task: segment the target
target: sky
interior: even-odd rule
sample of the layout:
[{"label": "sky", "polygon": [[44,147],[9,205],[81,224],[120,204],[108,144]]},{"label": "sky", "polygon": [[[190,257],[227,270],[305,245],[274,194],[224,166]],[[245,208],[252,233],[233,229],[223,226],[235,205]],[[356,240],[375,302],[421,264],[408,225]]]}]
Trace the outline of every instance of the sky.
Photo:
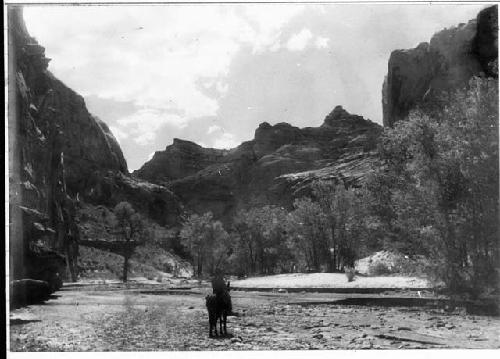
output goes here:
[{"label": "sky", "polygon": [[253,137],[256,128],[264,121],[272,124],[287,122],[299,127],[320,126],[327,114],[337,105],[341,105],[348,111],[382,124],[381,92],[389,57],[393,50],[411,48],[430,39],[435,32],[475,18],[484,5],[420,4],[214,4],[164,5],[53,6],[26,6],[23,12],[28,31],[46,48],[46,56],[52,58],[48,69],[68,86],[83,96],[90,112],[106,122],[119,142],[131,171],[139,168],[157,151],[163,150],[177,138],[193,141],[205,147],[232,148]]}]

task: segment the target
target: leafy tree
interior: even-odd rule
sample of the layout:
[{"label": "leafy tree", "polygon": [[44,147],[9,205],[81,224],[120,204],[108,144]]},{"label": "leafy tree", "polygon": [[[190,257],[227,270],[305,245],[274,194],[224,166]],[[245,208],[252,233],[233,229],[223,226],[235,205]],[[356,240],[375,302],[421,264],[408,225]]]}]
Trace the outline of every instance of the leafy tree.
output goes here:
[{"label": "leafy tree", "polygon": [[304,262],[308,270],[320,271],[323,264],[327,262],[329,249],[328,244],[330,226],[327,215],[323,210],[318,202],[314,202],[311,198],[306,197],[295,200],[294,205],[294,210],[291,215],[293,220],[290,223],[290,232],[295,234],[292,238],[292,246],[294,255],[299,262]]},{"label": "leafy tree", "polygon": [[239,211],[235,217],[233,223],[235,242],[235,255],[232,260],[236,263],[239,263],[238,268],[239,274],[256,273],[265,274],[289,270],[289,261],[290,257],[286,243],[286,230],[287,214],[285,210],[281,208],[272,206],[266,206],[262,207]]},{"label": "leafy tree", "polygon": [[216,269],[225,267],[230,251],[229,236],[221,222],[213,220],[213,214],[208,212],[200,216],[196,214],[191,215],[185,220],[180,233],[180,237],[184,245],[193,258],[196,269],[197,276],[201,277],[206,273],[214,273]]},{"label": "leafy tree", "polygon": [[384,170],[379,171],[381,182],[390,178],[391,195],[381,202],[381,207],[385,209],[392,233],[405,238],[406,245],[413,251],[429,255],[434,260],[433,274],[455,292],[467,292],[476,296],[487,286],[498,286],[498,168],[498,81],[491,79],[473,78],[468,90],[461,90],[448,97],[447,103],[443,108],[426,113],[421,111],[413,112],[406,121],[398,123],[394,129],[387,129],[382,138],[380,153],[386,165]]},{"label": "leafy tree", "polygon": [[365,199],[366,195],[366,190],[352,188],[348,189],[342,184],[328,181],[313,182],[313,198],[304,198],[296,200],[294,204],[295,209],[292,213],[294,220],[290,223],[293,228],[292,232],[297,234],[294,241],[295,252],[304,259],[308,267],[314,270],[340,271],[347,267],[353,267],[356,258],[367,240],[367,224]]},{"label": "leafy tree", "polygon": [[128,279],[129,264],[129,260],[138,244],[142,243],[144,231],[145,230],[142,219],[138,213],[136,213],[131,204],[127,202],[120,202],[115,206],[113,211],[116,219],[115,225],[118,231],[118,233],[124,241],[122,251],[124,259],[122,276],[125,283]]}]

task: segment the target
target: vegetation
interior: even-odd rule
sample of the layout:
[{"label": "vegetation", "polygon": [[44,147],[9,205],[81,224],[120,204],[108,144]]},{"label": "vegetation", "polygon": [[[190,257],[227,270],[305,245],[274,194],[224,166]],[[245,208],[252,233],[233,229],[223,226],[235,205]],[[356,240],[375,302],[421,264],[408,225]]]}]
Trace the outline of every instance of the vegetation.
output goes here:
[{"label": "vegetation", "polygon": [[226,232],[221,223],[213,220],[211,213],[190,216],[184,223],[180,235],[185,246],[189,250],[199,276],[212,274],[216,268],[223,268],[239,276],[281,273],[297,271],[339,271],[347,267],[353,267],[360,245],[364,239],[364,221],[360,208],[362,208],[358,190],[347,190],[342,186],[335,186],[322,182],[315,185],[315,196],[321,200],[302,198],[295,201],[293,211],[287,212],[284,208],[273,206],[240,210],[233,219],[230,233]]},{"label": "vegetation", "polygon": [[[467,293],[476,296],[498,287],[499,260],[498,205],[499,192],[498,171],[498,81],[493,79],[473,78],[468,90],[461,90],[428,108],[412,112],[407,119],[384,131],[379,142],[380,164],[368,178],[362,188],[348,188],[342,183],[320,181],[314,184],[311,196],[297,199],[290,211],[274,206],[241,210],[234,217],[228,233],[220,222],[214,221],[211,214],[193,215],[187,219],[181,232],[181,241],[192,256],[199,276],[210,273],[222,263],[227,271],[241,276],[299,271],[350,271],[356,259],[375,250],[386,249],[403,252],[413,258],[421,258],[410,272],[420,274],[423,270],[454,293]],[[375,264],[371,271],[380,274],[390,273],[392,269]],[[404,270],[405,263],[400,263],[395,270]]]},{"label": "vegetation", "polygon": [[143,240],[144,229],[143,222],[139,214],[135,212],[131,204],[127,202],[120,202],[115,206],[113,211],[116,218],[115,226],[124,243],[122,253],[124,258],[122,280],[127,283],[129,268],[129,260],[138,244]]},{"label": "vegetation", "polygon": [[235,217],[233,223],[234,251],[229,263],[234,264],[239,275],[256,274],[271,274],[277,272],[289,271],[291,255],[286,242],[287,226],[288,220],[287,212],[283,209],[279,207],[269,206],[239,211]]},{"label": "vegetation", "polygon": [[469,90],[462,90],[448,97],[441,109],[426,112],[422,111],[413,112],[406,121],[397,124],[394,129],[387,129],[381,139],[380,151],[385,167],[377,172],[372,182],[381,192],[390,194],[376,204],[382,209],[378,216],[390,238],[398,238],[397,242],[408,250],[429,256],[432,264],[430,273],[438,280],[444,282],[451,291],[478,295],[485,289],[498,286],[498,214],[499,183],[498,178],[498,83],[495,79],[473,78]]},{"label": "vegetation", "polygon": [[180,233],[180,236],[192,259],[195,267],[195,272],[198,277],[202,277],[206,273],[214,273],[216,269],[224,266],[227,259],[227,252],[229,249],[229,238],[228,234],[223,227],[221,222],[213,220],[213,216],[210,212],[200,216],[195,214],[190,216],[184,221],[184,225]]}]

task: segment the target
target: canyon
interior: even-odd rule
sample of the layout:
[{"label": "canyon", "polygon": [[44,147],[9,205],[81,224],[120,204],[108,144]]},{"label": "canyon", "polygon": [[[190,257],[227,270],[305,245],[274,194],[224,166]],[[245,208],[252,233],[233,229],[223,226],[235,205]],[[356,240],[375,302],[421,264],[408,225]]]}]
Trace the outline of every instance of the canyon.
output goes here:
[{"label": "canyon", "polygon": [[[8,13],[9,29],[9,217],[10,275],[12,280],[30,279],[49,283],[52,291],[60,286],[59,274],[66,280],[76,279],[79,242],[88,241],[89,225],[94,225],[82,218],[82,211],[96,211],[101,206],[109,210],[122,201],[130,202],[141,215],[156,226],[174,230],[180,226],[182,214],[212,212],[214,217],[227,223],[238,210],[267,205],[276,205],[291,208],[294,200],[310,193],[312,183],[318,180],[334,181],[349,186],[361,186],[367,175],[380,165],[376,144],[384,127],[360,116],[350,113],[340,105],[334,107],[319,127],[297,128],[285,122],[272,124],[263,121],[255,131],[253,139],[228,150],[204,148],[193,142],[177,139],[163,151],[159,151],[137,171],[130,173],[119,144],[104,121],[89,113],[83,98],[55,77],[48,69],[49,60],[45,55],[45,49],[28,33],[19,8],[10,8]],[[422,43],[413,49],[393,51],[388,62],[388,72],[383,85],[383,125],[390,128],[406,117],[410,111],[434,101],[444,92],[451,92],[466,85],[473,76],[498,77],[498,8],[494,6],[482,10],[475,19],[435,34],[429,43]]]}]

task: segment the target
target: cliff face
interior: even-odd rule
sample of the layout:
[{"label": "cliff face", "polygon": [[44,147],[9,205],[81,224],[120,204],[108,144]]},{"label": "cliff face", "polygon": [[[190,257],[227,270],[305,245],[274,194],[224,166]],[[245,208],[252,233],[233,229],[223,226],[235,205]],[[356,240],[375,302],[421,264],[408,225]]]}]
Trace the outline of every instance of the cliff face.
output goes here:
[{"label": "cliff face", "polygon": [[177,222],[180,209],[177,199],[167,188],[131,178],[128,174],[127,166],[120,147],[106,124],[89,113],[82,97],[66,86],[47,70],[50,59],[45,57],[45,50],[27,33],[20,8],[9,8],[9,139],[10,259],[10,274],[13,279],[30,278],[54,282],[55,273],[66,274],[67,267],[74,278],[76,267],[75,259],[78,253],[79,225],[75,219],[81,202],[113,206],[120,201],[129,201],[139,211],[163,225]]},{"label": "cliff face", "polygon": [[[376,140],[381,130],[380,126],[359,116],[350,114],[338,105],[326,118],[322,126],[314,128],[298,128],[286,123],[279,123],[273,126],[264,122],[256,129],[254,138],[229,151],[204,163],[196,163],[203,168],[193,173],[186,171],[184,177],[178,177],[166,184],[182,201],[188,209],[201,213],[211,210],[217,218],[226,218],[241,208],[270,204],[290,205],[295,196],[303,193],[313,179],[335,179],[342,180],[356,184],[364,177],[358,174],[351,178],[351,172],[344,167],[346,163],[350,164],[354,161],[365,163],[375,156]],[[192,152],[180,151],[178,139],[162,153],[158,154],[135,174],[154,181],[155,177],[147,175],[149,168],[161,168],[164,173],[174,173],[177,169],[177,163],[182,162],[190,163],[193,159]],[[302,191],[296,191],[297,180],[291,174],[302,173],[309,171],[307,177],[309,181],[301,182]],[[214,149],[204,149],[196,145],[190,144],[199,153],[207,154],[213,153]],[[343,173],[337,165],[343,166]]]},{"label": "cliff face", "polygon": [[384,126],[390,126],[406,117],[410,110],[421,104],[432,101],[443,92],[453,91],[468,84],[471,77],[480,75],[497,76],[498,56],[498,6],[492,6],[481,11],[476,19],[472,20],[465,24],[438,32],[431,39],[429,43],[422,43],[413,49],[405,50],[397,50],[392,53],[389,60],[388,71],[383,87],[383,110]]}]

